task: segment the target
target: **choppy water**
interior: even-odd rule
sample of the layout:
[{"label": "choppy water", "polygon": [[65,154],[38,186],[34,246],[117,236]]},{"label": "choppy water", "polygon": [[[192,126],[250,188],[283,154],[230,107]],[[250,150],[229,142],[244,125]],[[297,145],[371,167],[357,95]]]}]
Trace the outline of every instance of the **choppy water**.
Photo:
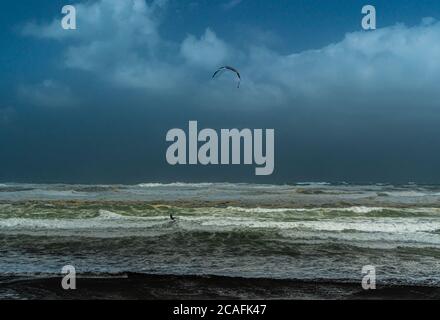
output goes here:
[{"label": "choppy water", "polygon": [[[379,283],[396,283],[440,286],[440,187],[433,186],[349,185],[309,184],[287,185],[217,184],[161,184],[150,183],[133,186],[114,185],[110,186],[6,184],[0,184],[0,276],[16,275],[59,274],[63,265],[74,265],[79,273],[103,273],[136,272],[166,274],[211,274],[232,276],[301,279],[325,279],[335,281],[360,282],[362,265],[376,265]],[[168,218],[171,213],[178,219],[174,223]]]}]

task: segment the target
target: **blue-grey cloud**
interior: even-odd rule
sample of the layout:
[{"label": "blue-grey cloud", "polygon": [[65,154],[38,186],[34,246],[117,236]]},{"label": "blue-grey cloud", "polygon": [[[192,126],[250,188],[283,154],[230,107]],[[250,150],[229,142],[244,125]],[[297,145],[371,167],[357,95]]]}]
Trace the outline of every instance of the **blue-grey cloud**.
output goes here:
[{"label": "blue-grey cloud", "polygon": [[305,51],[286,55],[269,49],[260,43],[250,43],[243,47],[235,46],[219,36],[209,26],[202,35],[189,35],[178,43],[169,42],[159,31],[166,8],[166,1],[154,1],[149,4],[141,0],[120,1],[116,0],[101,0],[96,2],[77,5],[79,29],[73,32],[62,30],[59,26],[59,21],[55,20],[45,25],[28,24],[24,29],[24,33],[38,37],[55,39],[66,42],[67,48],[64,53],[64,63],[66,67],[101,75],[104,81],[110,80],[122,86],[153,89],[158,91],[183,89],[191,95],[196,88],[202,100],[225,102],[216,88],[228,84],[221,80],[214,85],[205,85],[210,72],[222,64],[232,64],[241,69],[244,80],[241,92],[231,93],[237,103],[245,108],[255,104],[291,104],[322,105],[328,103],[347,103],[373,107],[379,104],[384,108],[387,102],[398,103],[410,99],[426,105],[440,97],[436,85],[440,79],[440,62],[438,58],[440,51],[440,23],[428,18],[419,25],[410,27],[400,24],[370,32],[360,31],[349,33],[340,41],[316,50]]},{"label": "blue-grey cloud", "polygon": [[227,2],[222,6],[225,10],[229,10],[232,9],[241,4],[243,0],[231,0]]},{"label": "blue-grey cloud", "polygon": [[51,107],[55,108],[60,107],[71,107],[77,105],[79,102],[79,98],[73,94],[69,87],[56,81],[49,79],[44,79],[41,83],[33,84],[23,84],[18,89],[18,95],[20,99],[30,106]]},{"label": "blue-grey cloud", "polygon": [[212,71],[213,66],[217,66],[223,64],[227,61],[233,59],[231,50],[224,41],[218,38],[215,33],[208,28],[203,35],[199,39],[192,35],[190,35],[181,43],[181,53],[188,63],[200,67],[205,67]]}]

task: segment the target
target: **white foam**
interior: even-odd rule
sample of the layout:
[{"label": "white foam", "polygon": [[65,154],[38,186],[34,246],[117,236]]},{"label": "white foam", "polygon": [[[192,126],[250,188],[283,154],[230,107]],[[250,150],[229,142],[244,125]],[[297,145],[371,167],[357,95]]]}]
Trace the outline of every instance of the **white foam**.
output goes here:
[{"label": "white foam", "polygon": [[230,206],[226,208],[232,211],[250,213],[275,213],[298,212],[323,212],[323,213],[327,212],[340,211],[351,212],[361,214],[380,211],[387,209],[382,207],[374,207],[356,206],[344,208],[336,207],[328,207],[306,208],[264,208],[260,207],[252,208],[236,207]]},{"label": "white foam", "polygon": [[388,196],[403,197],[419,197],[432,196],[436,196],[440,195],[439,193],[430,193],[415,191],[391,191],[389,192],[385,192]]},{"label": "white foam", "polygon": [[99,217],[97,218],[106,219],[122,219],[126,218],[125,216],[115,213],[111,211],[100,209],[99,212]]},{"label": "white foam", "polygon": [[296,225],[297,227],[308,228],[321,231],[351,231],[349,230],[365,232],[405,233],[426,232],[431,232],[440,229],[440,221],[421,221],[417,218],[413,219],[408,218],[402,219],[383,218],[373,221],[364,219],[355,221],[351,220],[327,221],[314,221],[294,222],[292,226]]},{"label": "white foam", "polygon": [[338,209],[334,209],[332,210],[337,210],[351,212],[359,214],[364,214],[368,213],[381,211],[385,209],[386,208],[380,207],[374,207],[358,206],[355,206],[351,207]]},{"label": "white foam", "polygon": [[99,216],[92,218],[64,219],[18,218],[12,218],[0,219],[0,229],[12,229],[16,230],[25,229],[45,229],[49,230],[58,229],[68,229],[72,230],[79,229],[105,229],[122,228],[127,229],[145,227],[150,227],[167,222],[168,217],[164,216],[142,217],[124,216],[108,210],[99,210]]},{"label": "white foam", "polygon": [[292,211],[304,211],[308,209],[305,209],[285,208],[262,208],[260,207],[252,208],[236,207],[230,206],[226,208],[228,209],[227,210],[239,212],[252,213],[278,213]]},{"label": "white foam", "polygon": [[374,212],[380,212],[385,210],[398,211],[417,214],[418,213],[440,213],[440,208],[435,208],[431,207],[425,208],[408,208],[386,207],[371,207],[363,206],[341,207],[327,207],[305,208],[264,208],[260,207],[252,208],[237,207],[229,206],[227,210],[238,212],[253,213],[279,213],[298,212],[325,213],[338,211],[345,212],[351,212],[357,214],[366,214]]},{"label": "white foam", "polygon": [[166,187],[205,187],[213,185],[213,183],[187,183],[179,182],[175,182],[173,183],[141,183],[136,186],[140,187],[145,188]]},{"label": "white foam", "polygon": [[[273,213],[296,212],[324,212],[322,213],[329,212],[338,211],[351,212],[359,214],[363,214],[381,211],[387,208],[379,207],[353,206],[354,207],[341,208],[337,207],[329,208],[325,207],[325,208],[320,207],[316,208],[260,208],[262,207],[253,208],[233,207],[231,206],[226,208],[233,211],[251,213]],[[408,210],[406,209],[396,209],[397,210]],[[394,208],[390,208],[391,210]]]},{"label": "white foam", "polygon": [[388,233],[403,233],[430,232],[440,230],[440,221],[436,220],[423,220],[416,218],[404,218],[400,219],[392,218],[382,218],[373,220],[369,219],[334,219],[330,220],[326,219],[317,221],[276,221],[238,217],[207,218],[199,217],[182,217],[182,219],[189,221],[198,221],[201,225],[206,226],[249,228],[265,228],[285,230],[288,229],[300,229],[320,231],[338,232],[347,231],[367,232]]},{"label": "white foam", "polygon": [[298,182],[294,184],[299,185],[322,185],[320,186],[327,185],[331,185],[331,183],[325,182]]}]

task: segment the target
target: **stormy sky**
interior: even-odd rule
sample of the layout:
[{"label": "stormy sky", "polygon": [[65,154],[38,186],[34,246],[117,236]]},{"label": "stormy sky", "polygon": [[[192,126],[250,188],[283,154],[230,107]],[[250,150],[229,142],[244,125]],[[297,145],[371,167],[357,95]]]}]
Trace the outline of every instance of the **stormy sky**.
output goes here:
[{"label": "stormy sky", "polygon": [[[384,1],[294,1],[210,0],[188,1],[103,0],[71,2],[47,0],[31,1],[2,1],[0,16],[0,182],[126,183],[188,181],[212,181],[289,183],[301,181],[392,182],[440,183],[440,89],[440,2],[418,0]],[[169,166],[166,161],[166,132],[173,128],[187,129],[188,120],[197,120],[200,128],[275,128],[275,171],[270,177],[254,176],[254,166]],[[366,4],[376,5],[378,30],[364,31],[361,27],[361,7]],[[77,30],[63,30],[60,25],[61,9],[64,4],[74,4],[77,10]],[[233,77],[226,75],[215,81],[209,79],[218,66],[231,65],[239,69],[242,75],[241,87],[237,90]]]}]

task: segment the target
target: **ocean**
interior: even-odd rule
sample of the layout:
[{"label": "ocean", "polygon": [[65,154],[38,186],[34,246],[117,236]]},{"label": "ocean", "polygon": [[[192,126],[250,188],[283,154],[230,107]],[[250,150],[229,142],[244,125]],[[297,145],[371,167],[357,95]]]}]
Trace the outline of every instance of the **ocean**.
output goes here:
[{"label": "ocean", "polygon": [[440,288],[440,186],[431,186],[411,184],[398,186],[383,184],[360,185],[317,183],[303,183],[288,185],[213,183],[190,184],[186,183],[145,183],[134,185],[89,185],[0,183],[0,298],[29,298],[16,284],[22,281],[60,277],[62,266],[73,265],[80,276],[103,279],[131,275],[156,277],[224,277],[219,279],[258,279],[315,283],[348,284],[361,288],[362,267],[369,264],[376,268],[377,286],[396,286]]}]

